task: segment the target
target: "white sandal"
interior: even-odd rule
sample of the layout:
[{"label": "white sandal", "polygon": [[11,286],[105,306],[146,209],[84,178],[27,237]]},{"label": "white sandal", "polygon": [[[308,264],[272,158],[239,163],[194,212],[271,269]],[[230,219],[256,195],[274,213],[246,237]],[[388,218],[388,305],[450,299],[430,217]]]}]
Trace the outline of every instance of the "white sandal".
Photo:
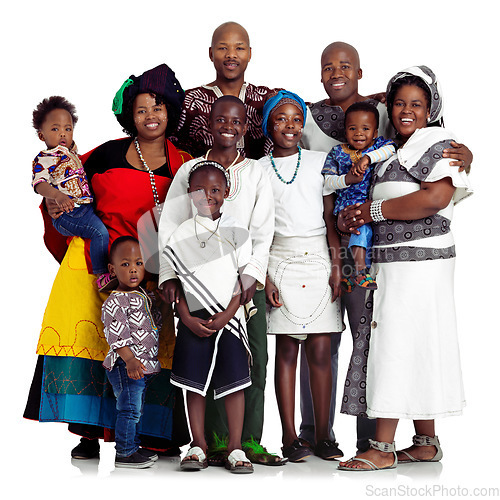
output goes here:
[{"label": "white sandal", "polygon": [[403,453],[409,458],[398,461],[403,464],[411,463],[424,462],[437,462],[441,460],[443,456],[443,453],[437,436],[432,437],[424,435],[416,435],[412,437],[413,445],[418,447],[423,446],[435,446],[437,451],[434,457],[430,459],[418,459],[414,457],[408,452],[404,450],[401,450],[396,453]]},{"label": "white sandal", "polygon": [[[180,466],[181,470],[199,470],[204,469],[208,467],[208,461],[206,456],[202,449],[198,445],[190,448],[184,458],[181,462]],[[197,459],[193,458],[194,455]]]},{"label": "white sandal", "polygon": [[[234,449],[228,456],[225,462],[225,468],[229,470],[233,473],[253,473],[253,466],[246,456],[246,454],[240,449]],[[242,462],[242,465],[235,465],[239,462]]]},{"label": "white sandal", "polygon": [[351,463],[355,461],[361,462],[367,464],[370,468],[360,468],[348,467],[344,465],[339,465],[337,470],[348,471],[375,471],[382,470],[393,469],[397,467],[398,461],[395,446],[395,442],[391,443],[382,442],[376,441],[369,439],[370,447],[374,449],[379,451],[388,453],[392,452],[394,456],[394,461],[392,465],[385,467],[379,467],[369,460],[357,457],[353,457],[344,463],[347,464]]}]

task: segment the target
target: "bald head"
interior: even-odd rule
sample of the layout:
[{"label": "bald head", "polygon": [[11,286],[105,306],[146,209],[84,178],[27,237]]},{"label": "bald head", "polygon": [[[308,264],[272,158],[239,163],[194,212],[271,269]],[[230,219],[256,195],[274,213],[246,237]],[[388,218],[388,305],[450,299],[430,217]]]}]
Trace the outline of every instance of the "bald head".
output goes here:
[{"label": "bald head", "polygon": [[331,56],[332,54],[341,52],[349,54],[352,64],[356,65],[357,68],[360,68],[360,60],[358,52],[353,46],[344,42],[337,41],[330,44],[324,49],[321,57],[321,61],[322,67],[324,64],[324,60]]},{"label": "bald head", "polygon": [[248,45],[250,45],[249,36],[245,28],[239,24],[235,22],[225,22],[215,29],[212,37],[211,44],[212,48],[217,44],[220,39],[225,37],[229,33],[233,33],[238,35],[238,37]]}]

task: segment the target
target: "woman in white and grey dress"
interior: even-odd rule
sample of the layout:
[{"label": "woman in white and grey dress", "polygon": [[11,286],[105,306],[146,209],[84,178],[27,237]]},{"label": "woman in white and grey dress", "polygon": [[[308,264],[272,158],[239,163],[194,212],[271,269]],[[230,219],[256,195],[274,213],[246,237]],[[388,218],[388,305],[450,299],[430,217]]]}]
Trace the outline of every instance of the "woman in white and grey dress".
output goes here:
[{"label": "woman in white and grey dress", "polygon": [[[434,428],[434,419],[460,414],[465,405],[459,355],[453,290],[454,282],[455,246],[450,228],[454,205],[472,192],[466,174],[451,166],[441,153],[456,138],[441,126],[427,126],[441,121],[442,103],[440,89],[433,72],[424,65],[397,74],[389,83],[387,97],[389,116],[398,133],[399,148],[394,156],[374,170],[371,201],[345,210],[343,218],[352,229],[362,219],[363,223],[372,222],[374,231],[373,268],[380,289],[366,300],[373,313],[364,315],[365,324],[358,329],[360,349],[354,349],[346,382],[342,412],[354,414],[365,411],[368,416],[377,419],[377,432],[368,451],[340,465],[341,470],[373,470],[396,467],[397,463],[439,461],[443,455]],[[411,447],[396,452],[394,442],[395,431],[400,418],[413,419],[416,433]]]}]

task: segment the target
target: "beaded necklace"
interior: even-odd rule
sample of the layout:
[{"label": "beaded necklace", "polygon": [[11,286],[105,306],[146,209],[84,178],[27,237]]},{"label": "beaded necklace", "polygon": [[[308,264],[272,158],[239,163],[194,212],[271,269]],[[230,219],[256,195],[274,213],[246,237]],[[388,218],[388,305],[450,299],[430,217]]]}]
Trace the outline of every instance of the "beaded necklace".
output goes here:
[{"label": "beaded necklace", "polygon": [[284,180],[283,178],[278,171],[278,170],[274,161],[274,156],[273,158],[272,151],[269,155],[271,162],[271,164],[275,173],[281,182],[288,185],[292,184],[295,180],[297,176],[298,170],[300,166],[301,158],[301,148],[302,147],[298,146],[298,158],[296,167],[292,178],[288,181]]},{"label": "beaded necklace", "polygon": [[155,179],[153,171],[149,167],[146,162],[143,156],[140,148],[139,143],[137,138],[135,138],[134,142],[136,150],[143,165],[145,169],[149,174],[150,182],[152,188],[154,200],[156,206],[159,212],[161,212],[159,197],[157,191]]}]

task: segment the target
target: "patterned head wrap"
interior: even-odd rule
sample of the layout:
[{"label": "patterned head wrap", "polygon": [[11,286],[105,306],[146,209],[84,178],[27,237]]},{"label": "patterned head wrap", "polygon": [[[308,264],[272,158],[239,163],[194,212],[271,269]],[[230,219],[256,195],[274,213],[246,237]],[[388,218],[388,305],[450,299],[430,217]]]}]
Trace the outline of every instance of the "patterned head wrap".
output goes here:
[{"label": "patterned head wrap", "polygon": [[429,123],[433,124],[438,123],[442,126],[443,120],[443,100],[441,87],[433,71],[426,66],[414,66],[397,73],[389,82],[387,88],[387,93],[389,93],[393,85],[400,79],[407,76],[415,76],[420,78],[428,88],[431,96],[430,109],[430,116]]},{"label": "patterned head wrap", "polygon": [[296,94],[285,90],[281,90],[267,99],[263,109],[263,114],[262,129],[265,136],[270,137],[268,129],[268,121],[270,116],[275,109],[284,104],[290,103],[294,105],[302,112],[304,126],[306,121],[307,110],[305,102]]},{"label": "patterned head wrap", "polygon": [[145,72],[138,77],[131,75],[122,85],[116,94],[113,100],[112,109],[118,120],[122,124],[124,110],[126,110],[130,102],[134,100],[137,95],[143,93],[152,93],[161,97],[165,100],[165,104],[178,116],[180,113],[185,93],[176,77],[174,72],[164,63],[154,68]]},{"label": "patterned head wrap", "polygon": [[219,170],[224,174],[226,181],[227,187],[230,188],[230,178],[228,173],[224,167],[220,163],[213,161],[209,160],[205,160],[197,163],[190,169],[188,176],[188,185],[190,185],[190,181],[193,174],[195,172],[201,168],[206,167],[210,167],[215,168]]}]

